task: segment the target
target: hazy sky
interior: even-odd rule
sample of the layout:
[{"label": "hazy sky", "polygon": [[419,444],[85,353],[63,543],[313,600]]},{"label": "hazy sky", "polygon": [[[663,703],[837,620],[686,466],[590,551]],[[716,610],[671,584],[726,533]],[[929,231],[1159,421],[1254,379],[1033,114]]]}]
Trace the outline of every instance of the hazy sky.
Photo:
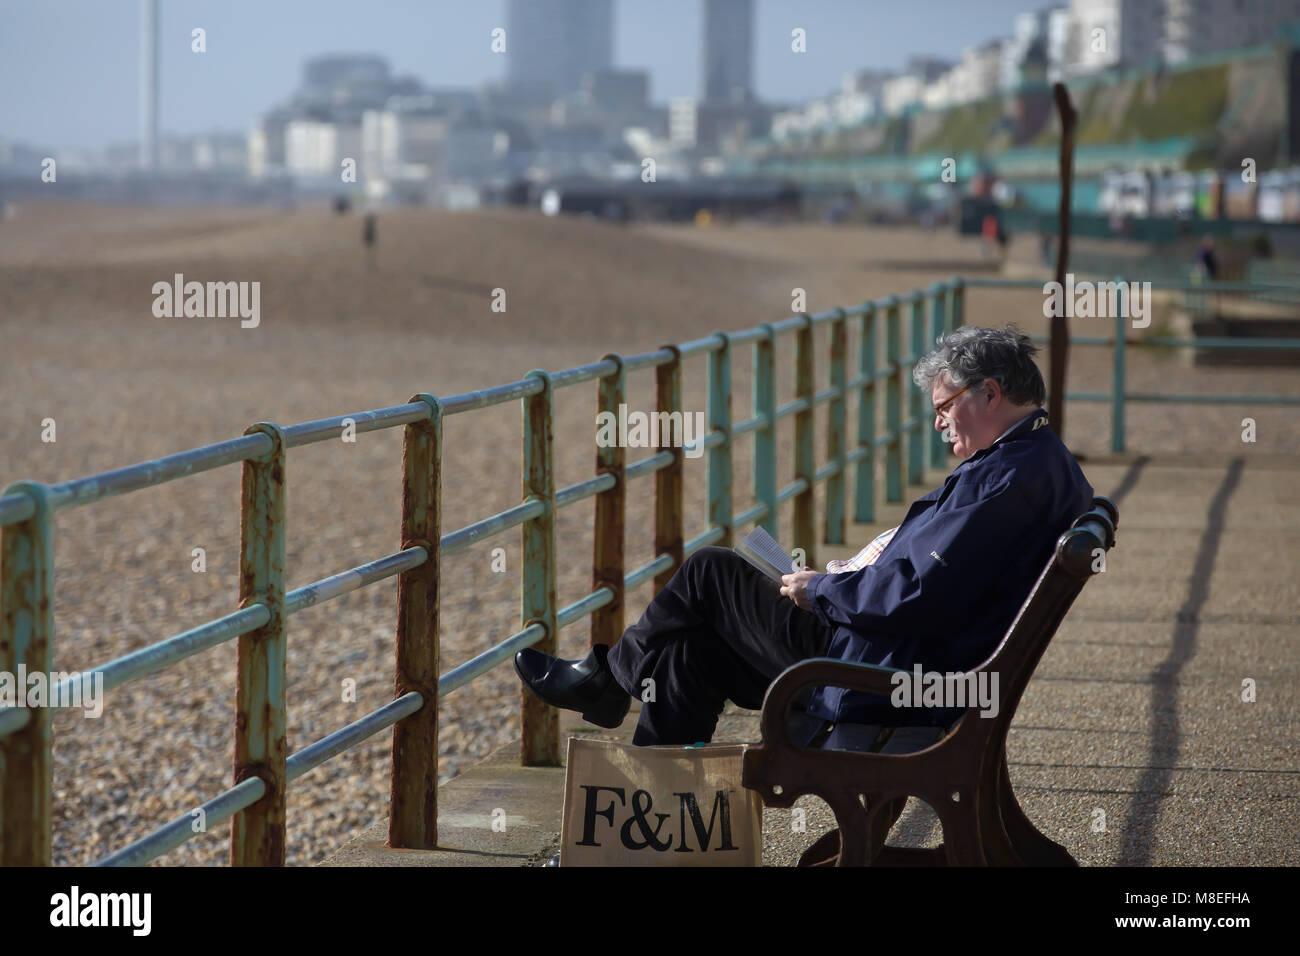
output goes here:
[{"label": "hazy sky", "polygon": [[[161,0],[160,124],[163,134],[247,129],[254,116],[287,97],[297,85],[303,59],[329,51],[385,54],[397,73],[411,73],[433,86],[471,86],[505,76],[505,55],[489,51],[490,30],[504,24],[505,0]],[[94,148],[135,139],[136,127],[139,0],[0,0],[0,136],[37,146]],[[794,102],[837,90],[842,73],[863,67],[898,68],[910,54],[926,53],[956,58],[964,47],[1010,33],[1014,13],[1053,5],[1051,0],[756,0],[755,83],[760,98]],[[615,67],[649,69],[654,102],[698,93],[701,4],[696,0],[615,0]],[[796,26],[806,30],[808,51],[802,55],[790,51],[790,30]],[[196,26],[207,30],[207,52],[191,53],[189,32]]]}]

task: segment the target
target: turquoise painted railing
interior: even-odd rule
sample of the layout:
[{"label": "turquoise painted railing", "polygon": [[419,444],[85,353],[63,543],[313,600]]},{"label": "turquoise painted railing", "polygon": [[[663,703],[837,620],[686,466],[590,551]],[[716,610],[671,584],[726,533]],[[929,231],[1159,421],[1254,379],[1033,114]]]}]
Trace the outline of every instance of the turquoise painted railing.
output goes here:
[{"label": "turquoise painted railing", "polygon": [[[1127,282],[1145,280],[1118,276],[1108,281],[1117,283],[1118,308],[1113,319],[1113,333],[1108,336],[1070,336],[1071,346],[1111,348],[1113,353],[1112,386],[1110,392],[1066,392],[1066,402],[1106,402],[1112,405],[1111,451],[1118,454],[1126,451],[1126,415],[1128,402],[1221,405],[1300,405],[1300,397],[1262,394],[1165,393],[1129,392],[1126,385],[1127,350],[1131,348],[1196,348],[1220,350],[1264,351],[1277,350],[1294,355],[1300,348],[1300,341],[1293,338],[1244,338],[1199,336],[1190,339],[1156,336],[1132,340],[1127,303]],[[1207,297],[1220,294],[1247,296],[1258,300],[1277,301],[1276,297],[1295,293],[1294,287],[1233,282],[1149,281],[1152,291],[1168,290]],[[1042,290],[1044,281],[1029,279],[974,278],[964,280],[967,288],[1013,288]],[[1193,311],[1204,312],[1210,308],[1203,304],[1192,304]],[[1035,342],[1048,343],[1047,336],[1034,336]],[[1075,320],[1076,326],[1091,319]]]},{"label": "turquoise painted railing", "polygon": [[[902,502],[904,482],[921,484],[925,466],[945,468],[948,453],[920,390],[908,386],[915,361],[940,333],[962,324],[966,287],[1041,287],[1041,281],[957,279],[909,294],[711,336],[633,356],[608,355],[598,362],[553,373],[536,370],[515,382],[445,398],[421,392],[406,404],[283,427],[260,422],[235,439],[92,476],[53,484],[19,481],[0,494],[0,672],[52,673],[55,512],[240,462],[242,472],[239,606],[231,613],[86,671],[101,675],[105,692],[228,641],[238,639],[234,782],[229,788],[99,862],[103,865],[140,865],[197,836],[193,822],[201,809],[207,829],[231,817],[230,860],[233,865],[281,865],[285,857],[286,786],[318,765],[390,726],[394,734],[389,845],[428,849],[437,845],[438,701],[530,645],[555,654],[558,630],[590,614],[592,642],[612,643],[622,634],[624,593],[653,577],[661,588],[687,555],[709,544],[731,544],[733,529],[757,521],[775,533],[779,505],[792,501],[794,541],[816,566],[815,485],[825,482],[822,541],[843,543],[850,467],[855,521],[874,521],[876,457],[882,456],[885,501]],[[402,530],[398,551],[292,590],[285,585],[284,463],[288,449],[337,437],[349,421],[360,432],[404,426]],[[285,653],[290,615],[395,575],[398,579],[394,700],[292,755],[287,755]],[[553,404],[557,389],[595,380],[599,411],[614,413],[626,402],[626,373],[654,368],[658,413],[682,412],[682,362],[695,355],[708,356],[707,433],[688,448],[707,451],[707,530],[686,541],[683,532],[683,447],[673,447],[628,464],[625,447],[597,447],[597,475],[573,486],[555,487],[553,460]],[[519,525],[524,556],[520,630],[443,675],[439,673],[439,571],[441,559]],[[521,403],[524,432],[521,504],[446,534],[441,531],[442,422],[446,417],[517,400]],[[52,859],[51,708],[0,707],[0,865],[48,865]],[[557,608],[555,517],[559,508],[596,499],[591,593]],[[1128,393],[1124,387],[1125,323],[1121,317],[1114,338],[1078,336],[1073,344],[1115,346],[1115,386],[1111,394],[1067,393],[1068,401],[1113,401],[1112,448],[1122,452],[1126,401],[1300,403],[1286,396],[1157,396]],[[630,571],[624,565],[625,511],[628,483],[655,474],[654,559]],[[558,712],[521,691],[521,760],[527,764],[559,764]],[[736,350],[748,344],[753,356],[753,414],[733,423],[730,374]],[[751,476],[754,506],[732,513],[734,440],[752,431],[755,441]],[[776,403],[776,343],[794,333],[795,398]],[[776,430],[781,418],[795,419],[792,480],[778,485]],[[1291,340],[1161,340],[1139,344],[1293,348]],[[817,388],[813,329],[828,325],[829,355],[825,388]],[[814,412],[827,404],[827,461],[818,468],[814,458]],[[850,321],[860,328],[858,353],[850,376],[847,333]],[[845,424],[849,396],[858,400],[857,426],[850,442]],[[57,699],[72,699],[74,677],[54,688]]]}]

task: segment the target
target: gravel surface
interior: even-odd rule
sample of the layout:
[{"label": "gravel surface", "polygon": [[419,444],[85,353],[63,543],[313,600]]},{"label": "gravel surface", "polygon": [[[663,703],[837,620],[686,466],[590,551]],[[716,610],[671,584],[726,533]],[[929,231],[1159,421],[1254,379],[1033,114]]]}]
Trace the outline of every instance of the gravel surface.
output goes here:
[{"label": "gravel surface", "polygon": [[[398,404],[420,390],[447,395],[517,379],[533,367],[554,370],[786,317],[794,288],[805,289],[809,312],[915,288],[955,273],[981,271],[978,246],[948,233],[825,227],[623,227],[509,211],[461,214],[411,210],[382,214],[374,257],[363,255],[360,220],[315,210],[145,210],[31,204],[0,225],[0,481],[63,481],[236,436],[254,421],[293,423]],[[236,608],[239,475],[227,468],[57,514],[55,670],[86,670]],[[100,720],[65,711],[55,716],[55,863],[90,864],[210,798],[231,783],[235,665],[234,641],[110,692]],[[400,429],[291,450],[288,459],[288,587],[293,588],[396,550],[400,501]],[[295,615],[289,623],[289,743],[291,753],[392,699],[395,583],[392,579]],[[317,862],[387,810],[390,733],[382,733],[298,780],[288,796],[288,863]],[[519,536],[513,530],[448,559],[444,566],[441,639],[445,671],[500,641],[519,627]],[[449,419],[445,427],[444,534],[519,502],[520,411],[512,404]],[[1144,406],[1129,412],[1129,447],[1165,452],[1234,452],[1245,414],[1257,419],[1260,451],[1292,453],[1300,428],[1284,408]],[[440,760],[445,780],[516,734],[520,686],[504,665],[442,702]],[[1296,371],[1195,369],[1177,357],[1130,355],[1130,389],[1300,394]],[[155,318],[152,285],[177,273],[188,279],[261,282],[260,326],[244,330],[236,318]],[[595,385],[561,391],[556,410],[558,482],[567,486],[591,475]],[[561,605],[590,590],[591,504],[563,510],[558,523]],[[1045,330],[1040,294],[981,290],[969,297],[967,322]],[[1069,444],[1092,454],[1108,450],[1109,408],[1100,404],[1071,407]],[[629,497],[628,567],[651,558],[651,486],[648,479]],[[222,824],[161,858],[160,865],[225,863],[229,826]],[[1072,357],[1070,389],[1105,390],[1109,382],[1109,351],[1078,349]],[[748,348],[734,362],[733,417],[750,415]],[[688,360],[685,408],[703,411],[704,357]],[[629,375],[629,406],[652,409],[653,373]],[[748,507],[749,441],[736,453],[736,511]],[[561,634],[561,654],[578,657],[590,637],[583,622]],[[703,502],[703,463],[687,466],[687,502]],[[781,402],[792,396],[788,338],[779,349]],[[628,614],[637,614],[651,595],[649,584],[628,595]],[[702,507],[688,507],[687,536],[703,531]],[[492,571],[492,548],[506,549],[507,573]],[[819,387],[824,380],[825,328],[818,330]],[[46,418],[56,420],[56,442],[40,440]],[[357,702],[341,700],[346,678],[356,680]],[[495,289],[506,290],[506,312],[491,310]],[[789,422],[781,431],[782,461],[789,462]],[[194,548],[205,549],[206,571],[193,570]]]}]

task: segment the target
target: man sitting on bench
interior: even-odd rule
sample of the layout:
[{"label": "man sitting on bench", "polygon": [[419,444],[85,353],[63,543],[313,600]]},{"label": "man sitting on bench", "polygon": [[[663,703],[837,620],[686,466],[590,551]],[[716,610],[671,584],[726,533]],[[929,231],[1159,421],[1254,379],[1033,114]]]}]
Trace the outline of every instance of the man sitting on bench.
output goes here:
[{"label": "man sitting on bench", "polygon": [[[687,558],[640,618],[611,649],[598,644],[583,661],[558,660],[528,647],[515,655],[516,672],[533,693],[553,706],[580,711],[586,720],[601,727],[617,727],[628,713],[632,694],[644,701],[632,743],[639,745],[689,744],[710,741],[726,700],[757,711],[771,682],[785,669],[810,657],[829,657],[911,670],[919,663],[925,672],[962,673],[986,659],[1009,626],[1051,554],[1059,535],[1092,504],[1093,490],[1070,453],[1046,422],[1044,381],[1032,357],[1038,350],[1027,335],[1010,326],[1002,330],[964,326],[939,339],[938,348],[919,360],[912,378],[933,399],[935,422],[962,461],[940,487],[913,503],[901,525],[846,563],[832,562],[824,574],[809,569],[785,576],[779,588],[730,548],[704,547]],[[961,713],[958,708],[894,708],[886,697],[821,686],[805,704],[806,714],[837,723],[947,726]]]}]

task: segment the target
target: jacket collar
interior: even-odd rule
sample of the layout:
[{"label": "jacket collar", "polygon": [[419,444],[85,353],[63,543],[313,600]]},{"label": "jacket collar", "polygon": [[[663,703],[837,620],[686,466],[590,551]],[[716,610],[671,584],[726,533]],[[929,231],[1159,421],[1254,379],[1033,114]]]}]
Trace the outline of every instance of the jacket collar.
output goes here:
[{"label": "jacket collar", "polygon": [[965,460],[962,464],[969,464],[979,460],[984,456],[990,453],[1003,442],[1022,439],[1032,436],[1037,437],[1034,433],[1048,424],[1048,414],[1046,410],[1040,407],[1031,412],[998,437],[991,445],[978,451]]}]

